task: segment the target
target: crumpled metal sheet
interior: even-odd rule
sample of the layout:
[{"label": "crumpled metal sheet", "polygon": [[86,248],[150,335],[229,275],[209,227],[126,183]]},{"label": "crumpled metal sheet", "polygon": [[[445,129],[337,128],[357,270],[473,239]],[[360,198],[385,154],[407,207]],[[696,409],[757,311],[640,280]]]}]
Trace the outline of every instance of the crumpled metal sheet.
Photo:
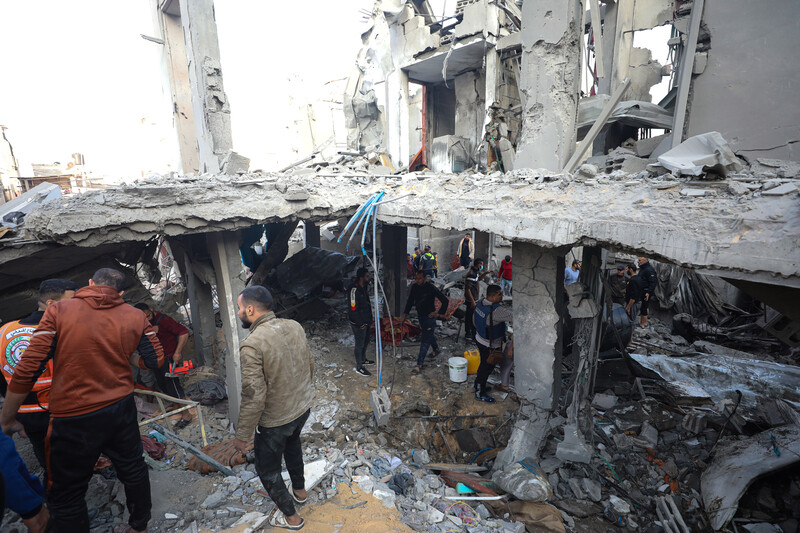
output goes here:
[{"label": "crumpled metal sheet", "polygon": [[315,247],[308,247],[297,253],[279,265],[276,269],[280,289],[289,293],[300,299],[308,297],[313,290],[325,282],[342,278],[348,270],[352,268],[358,261],[359,257],[349,256]]},{"label": "crumpled metal sheet", "polygon": [[697,318],[710,316],[718,325],[728,314],[723,306],[723,302],[716,289],[706,277],[694,271],[686,269],[676,265],[651,261],[657,273],[659,282],[656,288],[656,296],[660,305],[676,313],[687,313]]},{"label": "crumpled metal sheet", "polygon": [[[659,105],[643,101],[632,100],[619,102],[606,123],[621,122],[633,126],[666,129],[671,129],[673,122],[673,116],[671,112],[666,110]],[[606,103],[610,99],[610,95],[597,95],[580,99],[578,114],[578,140],[582,139],[597,119]]]},{"label": "crumpled metal sheet", "polygon": [[793,404],[795,408],[800,407],[800,367],[766,361],[737,358],[721,355],[701,355],[677,358],[664,355],[651,355],[629,354],[633,361],[658,375],[666,381],[688,381],[697,385],[707,392],[715,403],[726,398],[735,399],[734,390],[740,390],[743,394],[741,404],[746,407],[756,408],[760,397],[780,398]]},{"label": "crumpled metal sheet", "polygon": [[[734,441],[721,443],[716,451],[714,459],[701,476],[701,493],[704,505],[714,530],[720,530],[733,518],[738,508],[738,502],[752,482],[765,474],[785,468],[800,461],[800,426],[796,425],[780,426],[749,437],[740,438]],[[773,446],[775,445],[780,455],[775,453]],[[773,435],[775,440],[770,440]]]}]

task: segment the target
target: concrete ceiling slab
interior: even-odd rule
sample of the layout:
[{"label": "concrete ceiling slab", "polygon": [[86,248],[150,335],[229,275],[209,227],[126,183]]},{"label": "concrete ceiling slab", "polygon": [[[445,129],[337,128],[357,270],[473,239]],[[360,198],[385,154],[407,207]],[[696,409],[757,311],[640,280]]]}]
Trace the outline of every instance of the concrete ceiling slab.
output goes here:
[{"label": "concrete ceiling slab", "polygon": [[[447,79],[450,80],[462,73],[481,68],[485,51],[486,41],[481,37],[476,37],[466,41],[456,43],[447,61]],[[406,71],[411,81],[422,83],[438,83],[443,81],[442,70],[450,47],[443,47],[428,55],[424,55],[402,68]]]}]

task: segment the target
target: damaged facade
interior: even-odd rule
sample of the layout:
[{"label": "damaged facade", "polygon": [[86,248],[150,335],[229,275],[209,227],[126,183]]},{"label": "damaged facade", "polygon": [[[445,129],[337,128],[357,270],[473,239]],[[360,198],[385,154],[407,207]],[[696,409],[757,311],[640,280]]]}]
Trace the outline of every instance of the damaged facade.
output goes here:
[{"label": "damaged facade", "polygon": [[[176,121],[185,173],[44,202],[0,235],[0,299],[4,323],[33,305],[38,281],[56,276],[83,281],[98,265],[124,269],[131,279],[128,302],[149,301],[173,312],[185,307],[193,332],[196,359],[228,395],[222,410],[207,412],[213,440],[225,441],[237,419],[241,388],[239,342],[247,333],[236,318],[235,296],[248,284],[264,284],[276,293],[281,313],[302,321],[321,370],[305,456],[316,458],[309,513],[323,523],[334,508],[355,511],[339,519],[355,530],[395,531],[599,531],[615,526],[631,531],[798,530],[800,491],[798,464],[800,287],[800,159],[794,150],[799,111],[790,96],[784,44],[798,39],[790,2],[776,0],[768,7],[720,0],[600,2],[462,1],[454,17],[439,19],[425,1],[378,0],[344,99],[349,151],[299,162],[283,172],[249,172],[247,159],[233,151],[211,2],[156,2],[175,107],[189,112]],[[418,378],[410,375],[415,347],[386,338],[383,355],[392,370],[388,419],[375,418],[366,397],[373,382],[351,380],[342,285],[374,241],[386,304],[393,315],[401,315],[408,289],[406,254],[418,244],[434,242],[441,253],[438,284],[452,300],[464,300],[463,272],[447,266],[463,233],[474,233],[478,252],[491,263],[497,246],[514,256],[513,296],[514,392],[495,404],[479,404],[464,383],[448,382],[446,361]],[[247,526],[256,531],[265,501],[252,468],[241,463],[216,488],[201,487],[191,509],[156,517],[156,531]],[[610,296],[609,276],[641,255],[655,263],[659,281],[649,327],[640,328]],[[635,32],[671,24],[672,68],[653,61],[649,50],[632,46]],[[346,222],[378,193],[386,195],[375,211],[375,235],[366,230],[360,244],[340,243]],[[455,315],[441,324],[447,358],[473,347],[460,337],[462,319]],[[754,57],[753,73],[787,83],[765,84],[731,63],[747,53]],[[579,283],[565,287],[565,271],[574,257],[583,260]],[[650,88],[671,74],[669,95],[651,103]],[[356,487],[380,500],[392,513],[381,516],[372,498],[350,501]],[[347,522],[363,507],[382,519],[376,524]],[[200,429],[194,424],[178,434],[199,444]],[[591,76],[591,94],[581,94],[581,78]],[[742,86],[729,99],[718,96],[734,83]]]}]

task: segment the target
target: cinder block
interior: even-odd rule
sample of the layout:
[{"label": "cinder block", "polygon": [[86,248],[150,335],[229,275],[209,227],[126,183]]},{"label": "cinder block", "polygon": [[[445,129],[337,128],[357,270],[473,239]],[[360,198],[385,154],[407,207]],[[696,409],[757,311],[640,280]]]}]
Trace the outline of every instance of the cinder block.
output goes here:
[{"label": "cinder block", "polygon": [[370,394],[370,404],[372,408],[376,423],[380,427],[388,424],[391,414],[391,403],[386,389],[383,387],[378,391],[372,391]]}]

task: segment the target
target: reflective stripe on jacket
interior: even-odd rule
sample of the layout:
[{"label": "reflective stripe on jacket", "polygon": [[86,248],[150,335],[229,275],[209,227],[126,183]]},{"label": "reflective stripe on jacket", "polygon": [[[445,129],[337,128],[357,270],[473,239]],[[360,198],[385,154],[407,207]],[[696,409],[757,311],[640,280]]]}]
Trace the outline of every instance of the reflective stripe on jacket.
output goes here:
[{"label": "reflective stripe on jacket", "polygon": [[[0,327],[0,370],[6,383],[10,383],[16,368],[30,342],[31,337],[36,329],[36,324],[23,324],[19,321],[12,321]],[[50,388],[52,383],[53,369],[52,360],[47,362],[42,373],[36,381],[32,389],[19,409],[19,413],[43,412],[47,411],[49,407]]]}]

